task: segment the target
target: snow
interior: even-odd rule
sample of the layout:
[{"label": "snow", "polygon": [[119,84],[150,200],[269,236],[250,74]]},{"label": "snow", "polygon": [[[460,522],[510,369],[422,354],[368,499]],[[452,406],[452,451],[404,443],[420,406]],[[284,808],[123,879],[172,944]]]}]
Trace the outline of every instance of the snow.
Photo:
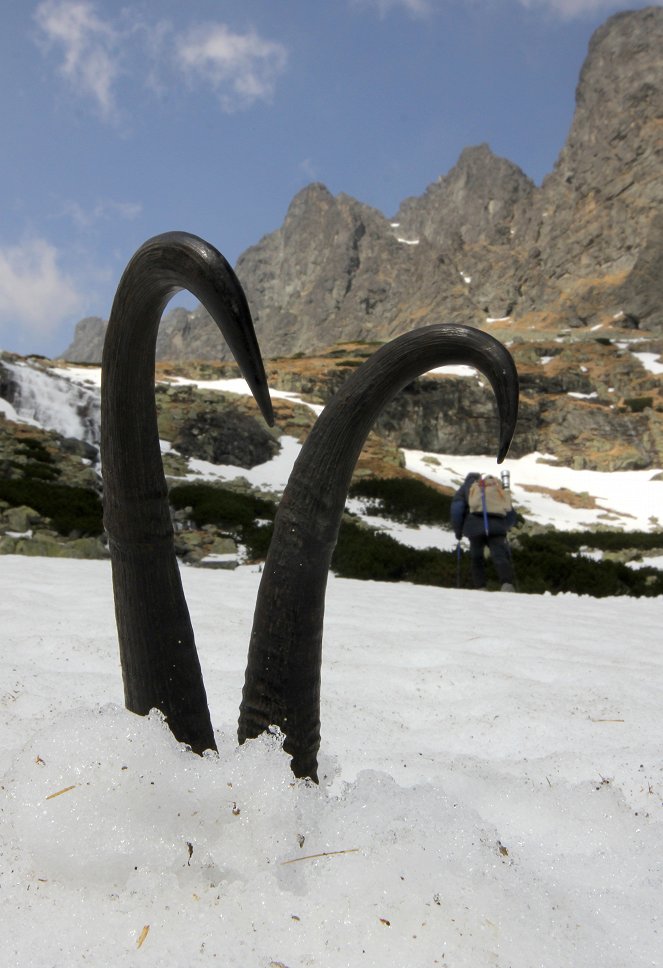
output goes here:
[{"label": "snow", "polygon": [[452,531],[442,527],[433,525],[425,525],[409,526],[379,515],[367,514],[366,507],[375,503],[369,499],[361,498],[349,498],[346,502],[346,509],[351,513],[363,518],[371,527],[388,534],[400,543],[413,548],[422,549],[433,547],[447,551],[455,550],[457,546],[457,541]]},{"label": "snow", "polygon": [[243,479],[247,481],[253,486],[267,491],[281,493],[287,484],[293,465],[301,449],[301,445],[296,438],[284,435],[278,439],[282,449],[269,461],[249,469],[228,465],[218,465],[199,459],[189,459],[188,464],[189,472],[186,477],[191,480],[220,481]]},{"label": "snow", "polygon": [[[242,378],[232,378],[209,380],[196,379],[181,377],[172,377],[161,381],[176,386],[194,386],[204,390],[208,390],[252,396],[252,392],[247,382]],[[68,365],[61,367],[51,367],[50,372],[64,377],[76,384],[100,388],[101,384],[101,368],[93,366],[85,367]],[[322,405],[313,404],[304,400],[298,395],[292,392],[280,391],[270,388],[270,396],[274,399],[283,399],[298,403],[311,409],[318,414],[324,409]]]},{"label": "snow", "polygon": [[661,358],[660,354],[647,352],[633,352],[633,355],[641,361],[646,370],[654,374],[658,375],[663,373],[663,361]]},{"label": "snow", "polygon": [[322,692],[321,786],[293,781],[277,738],[267,737],[236,748],[234,733],[259,572],[246,566],[233,572],[182,569],[221,753],[200,758],[179,747],[157,715],[139,718],[123,710],[108,562],[5,557],[0,558],[1,679],[0,937],[5,964],[15,966],[205,966],[395,966],[640,968],[661,964],[663,813],[661,600],[509,595],[486,593],[331,579],[328,593]]},{"label": "snow", "polygon": [[101,367],[92,365],[86,366],[79,366],[67,364],[66,366],[53,366],[49,367],[49,371],[79,385],[101,388]]},{"label": "snow", "polygon": [[[0,812],[0,942],[5,964],[35,968],[142,965],[174,968],[220,964],[245,968],[380,966],[471,968],[558,968],[563,965],[614,968],[661,965],[660,898],[663,885],[663,763],[660,757],[663,600],[507,595],[330,578],[324,642],[320,787],[293,780],[278,737],[264,737],[238,748],[234,736],[260,569],[225,570],[226,555],[209,555],[210,570],[182,568],[220,752],[200,759],[178,745],[157,713],[142,719],[124,710],[108,562],[0,556]],[[662,469],[607,474],[561,467],[547,454],[507,460],[515,505],[533,521],[563,529],[610,525],[651,531],[663,502]],[[276,459],[250,470],[189,460],[189,479],[246,480],[269,491],[282,492],[301,444],[285,436]],[[500,473],[493,456],[461,457],[405,451],[408,468],[454,489],[470,470]],[[451,531],[368,517],[369,522],[413,547],[456,547]],[[564,488],[596,497],[597,509],[572,508],[526,487]],[[100,371],[92,367],[62,367],[58,373],[94,394]],[[243,380],[187,381],[206,389],[249,393]],[[50,409],[66,416],[63,398],[55,397]],[[351,500],[348,508],[363,515],[366,502]],[[475,376],[471,367],[440,369]]]},{"label": "snow", "polygon": [[663,556],[659,555],[654,555],[652,556],[643,556],[638,560],[633,560],[628,562],[628,566],[636,570],[648,567],[663,569]]},{"label": "snow", "polygon": [[[247,395],[253,395],[247,382],[243,378],[220,379],[208,381],[178,377],[166,381],[174,385],[186,385],[195,386],[201,389]],[[270,388],[270,395],[272,399],[283,399],[298,403],[309,408],[319,415],[324,408],[322,405],[314,404],[304,400],[296,393],[276,390]]]}]

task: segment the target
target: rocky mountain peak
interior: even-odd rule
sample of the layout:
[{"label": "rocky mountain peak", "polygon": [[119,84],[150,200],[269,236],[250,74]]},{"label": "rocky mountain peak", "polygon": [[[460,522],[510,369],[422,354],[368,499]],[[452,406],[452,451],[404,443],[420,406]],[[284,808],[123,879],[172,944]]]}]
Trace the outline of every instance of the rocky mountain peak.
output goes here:
[{"label": "rocky mountain peak", "polygon": [[395,219],[405,231],[425,236],[431,242],[438,245],[460,244],[473,244],[480,241],[490,244],[503,244],[509,241],[512,222],[519,206],[527,205],[535,189],[534,183],[515,164],[494,154],[487,143],[463,149],[456,165],[446,175],[439,178],[419,197],[406,199],[401,205]]},{"label": "rocky mountain peak", "polygon": [[[620,115],[629,114],[629,126],[637,128],[655,118],[660,118],[660,99],[663,88],[661,72],[652,69],[656,62],[660,63],[663,28],[660,7],[652,7],[615,14],[596,30],[590,41],[587,56],[582,68],[576,94],[577,112],[574,127],[585,125],[592,130],[620,128]],[[600,112],[585,112],[595,106],[600,102],[605,108]]]},{"label": "rocky mountain peak", "polygon": [[300,190],[291,201],[286,215],[285,224],[292,220],[296,221],[307,216],[307,213],[332,206],[334,202],[334,197],[327,187],[322,182],[315,182],[307,185]]},{"label": "rocky mountain peak", "polygon": [[547,260],[555,264],[558,276],[567,271],[574,277],[594,276],[599,272],[612,275],[630,270],[647,238],[653,218],[663,202],[663,77],[661,54],[663,47],[663,9],[657,6],[614,15],[593,34],[576,91],[576,109],[569,135],[550,176],[545,180],[535,215],[537,244],[546,249]]}]

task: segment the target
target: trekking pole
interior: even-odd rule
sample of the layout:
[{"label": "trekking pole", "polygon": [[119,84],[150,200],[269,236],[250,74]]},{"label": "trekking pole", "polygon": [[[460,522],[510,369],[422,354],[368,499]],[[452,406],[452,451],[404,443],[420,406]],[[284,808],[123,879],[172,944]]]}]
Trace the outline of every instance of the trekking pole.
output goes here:
[{"label": "trekking pole", "polygon": [[488,537],[490,533],[486,500],[485,485],[485,480],[482,476],[480,479],[480,486],[482,503],[485,536]]},{"label": "trekking pole", "polygon": [[457,543],[456,553],[457,555],[456,582],[456,586],[459,590],[461,586],[461,564],[462,552],[461,539]]},{"label": "trekking pole", "polygon": [[513,577],[513,584],[516,591],[519,591],[517,579],[515,571],[515,567],[513,561],[512,550],[507,536],[505,539],[505,544],[511,566],[511,569]]},{"label": "trekking pole", "polygon": [[[518,587],[513,560],[512,550],[507,536],[505,539],[505,543],[511,567],[513,578],[513,584],[517,592]],[[503,469],[500,476],[502,484],[505,491],[510,489],[510,473],[508,469]]]}]

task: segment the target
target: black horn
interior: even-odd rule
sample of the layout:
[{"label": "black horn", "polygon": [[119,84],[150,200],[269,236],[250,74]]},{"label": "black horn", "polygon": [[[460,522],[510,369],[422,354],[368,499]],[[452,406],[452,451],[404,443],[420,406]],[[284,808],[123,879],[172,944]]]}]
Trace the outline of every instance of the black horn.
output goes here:
[{"label": "black horn", "polygon": [[354,468],[366,438],[378,414],[397,392],[422,373],[442,364],[469,364],[487,376],[496,395],[500,424],[498,462],[504,459],[515,429],[518,405],[518,376],[511,356],[501,343],[477,329],[455,325],[435,325],[410,332],[385,345],[357,369],[328,404],[311,431],[294,467],[275,518],[274,533],[264,568],[256,606],[238,728],[240,742],[258,735],[274,724],[284,732],[284,750],[291,754],[294,775],[317,779],[317,756],[320,740],[320,680],[325,594],[328,572]]},{"label": "black horn", "polygon": [[131,711],[144,715],[154,708],[161,710],[176,737],[197,752],[216,747],[201,670],[174,549],[173,533],[159,443],[154,386],[156,337],[161,316],[169,299],[182,288],[191,291],[205,306],[223,334],[268,423],[274,422],[264,369],[245,295],[231,267],[216,249],[198,237],[174,231],[149,239],[133,256],[120,281],[111,312],[102,357],[101,444],[104,484],[104,521],[111,554],[116,615],[126,704]]}]

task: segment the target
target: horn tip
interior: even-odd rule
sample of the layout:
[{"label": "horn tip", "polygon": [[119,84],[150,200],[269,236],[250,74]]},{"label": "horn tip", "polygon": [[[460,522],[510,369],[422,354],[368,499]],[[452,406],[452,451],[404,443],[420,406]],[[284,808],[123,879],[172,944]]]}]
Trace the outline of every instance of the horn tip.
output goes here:
[{"label": "horn tip", "polygon": [[272,401],[266,384],[260,387],[255,396],[257,402],[263,417],[269,427],[275,426],[275,418]]}]

